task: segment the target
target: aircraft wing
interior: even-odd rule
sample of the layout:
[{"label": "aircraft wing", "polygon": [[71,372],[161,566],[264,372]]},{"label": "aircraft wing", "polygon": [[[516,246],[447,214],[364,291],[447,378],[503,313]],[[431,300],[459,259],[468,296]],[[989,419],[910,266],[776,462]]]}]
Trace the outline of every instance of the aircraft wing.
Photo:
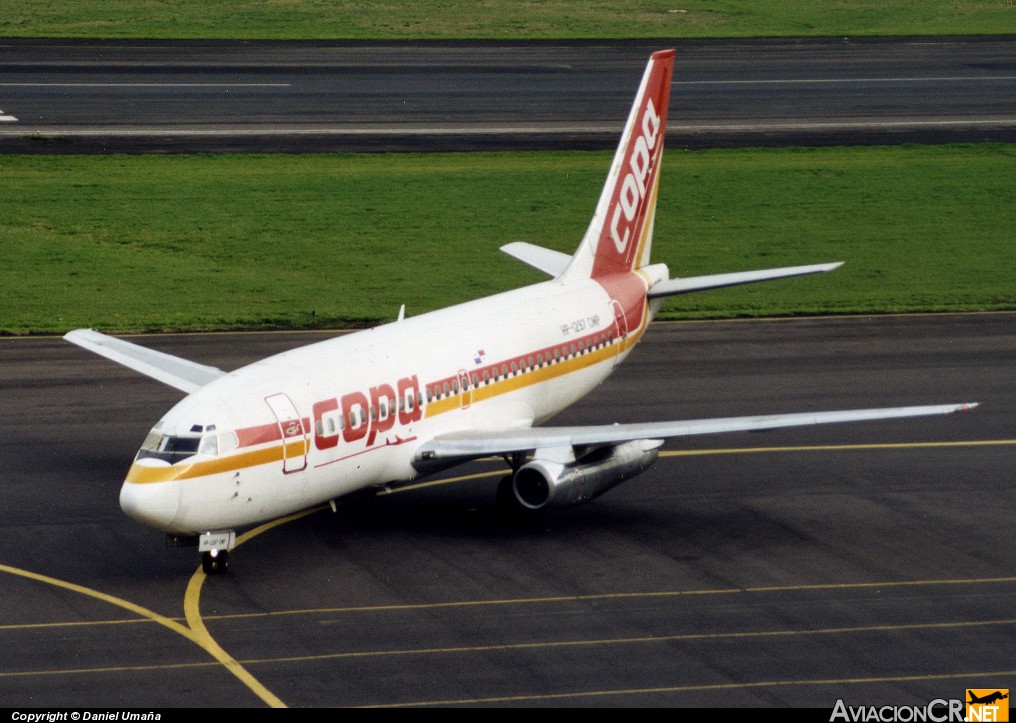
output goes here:
[{"label": "aircraft wing", "polygon": [[218,378],[227,373],[214,367],[204,365],[128,342],[90,329],[79,329],[66,333],[64,339],[88,350],[189,394]]},{"label": "aircraft wing", "polygon": [[671,438],[685,436],[746,431],[760,431],[787,427],[944,414],[970,410],[978,404],[974,403],[960,404],[799,413],[661,422],[633,423],[596,426],[545,427],[499,430],[468,430],[437,435],[418,450],[416,460],[424,465],[468,458],[563,447],[582,448],[609,446],[635,440]]}]

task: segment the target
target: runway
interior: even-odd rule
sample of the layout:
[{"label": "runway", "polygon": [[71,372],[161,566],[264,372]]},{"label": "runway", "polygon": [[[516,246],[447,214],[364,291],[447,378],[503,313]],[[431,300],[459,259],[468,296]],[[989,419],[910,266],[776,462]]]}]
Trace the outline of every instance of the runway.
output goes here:
[{"label": "runway", "polygon": [[668,128],[668,148],[1015,141],[1016,137],[1016,41],[1010,37],[877,39],[691,40],[513,43],[174,42],[5,40],[0,43],[0,153],[431,151],[614,149],[649,53],[664,47],[678,48]]},{"label": "runway", "polygon": [[[925,705],[934,699],[962,699],[966,688],[1016,688],[1016,552],[1012,543],[1016,315],[971,314],[655,324],[632,356],[599,391],[563,415],[561,422],[598,423],[929,403],[982,402],[969,414],[701,438],[668,444],[656,467],[589,504],[520,524],[499,519],[493,505],[500,465],[479,462],[407,491],[312,512],[244,537],[227,576],[205,579],[193,549],[165,550],[161,536],[125,518],[117,505],[118,485],[147,430],[181,395],[55,338],[1,338],[4,408],[0,444],[4,499],[0,514],[0,590],[7,601],[0,619],[0,706],[9,708],[330,707],[831,707],[840,699],[848,705]],[[321,337],[320,333],[145,336],[145,344],[227,369]]]}]

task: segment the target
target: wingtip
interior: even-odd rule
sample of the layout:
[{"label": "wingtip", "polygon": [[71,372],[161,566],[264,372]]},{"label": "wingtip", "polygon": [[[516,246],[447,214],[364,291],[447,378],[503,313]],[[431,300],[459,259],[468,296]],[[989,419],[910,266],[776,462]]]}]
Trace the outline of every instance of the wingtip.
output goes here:
[{"label": "wingtip", "polygon": [[981,405],[979,402],[973,402],[971,403],[965,403],[961,405],[956,410],[962,412],[967,412]]},{"label": "wingtip", "polygon": [[83,335],[93,331],[92,329],[88,328],[79,328],[71,330],[64,334],[62,338],[66,340],[72,340]]}]

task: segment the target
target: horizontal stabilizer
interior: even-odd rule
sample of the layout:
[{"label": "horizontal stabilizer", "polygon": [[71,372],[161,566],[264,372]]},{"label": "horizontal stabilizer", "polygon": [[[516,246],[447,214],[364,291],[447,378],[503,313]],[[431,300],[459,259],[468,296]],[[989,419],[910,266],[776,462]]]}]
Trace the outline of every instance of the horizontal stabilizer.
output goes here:
[{"label": "horizontal stabilizer", "polygon": [[838,268],[843,262],[771,269],[665,280],[654,284],[648,291],[648,298],[664,297],[679,294],[746,284],[804,275],[827,272]]},{"label": "horizontal stabilizer", "polygon": [[540,427],[506,430],[471,430],[439,435],[422,446],[417,454],[417,461],[423,464],[450,460],[529,451],[537,449],[570,446],[574,448],[607,446],[640,439],[662,439],[695,435],[766,430],[789,427],[945,414],[971,410],[977,403],[960,404],[799,413],[710,419],[566,427]]},{"label": "horizontal stabilizer", "polygon": [[555,278],[565,270],[570,262],[572,257],[564,253],[525,242],[512,242],[501,247],[501,251]]},{"label": "horizontal stabilizer", "polygon": [[203,365],[178,357],[154,350],[88,329],[78,329],[65,334],[64,339],[97,354],[182,391],[190,393],[227,373],[214,367]]}]

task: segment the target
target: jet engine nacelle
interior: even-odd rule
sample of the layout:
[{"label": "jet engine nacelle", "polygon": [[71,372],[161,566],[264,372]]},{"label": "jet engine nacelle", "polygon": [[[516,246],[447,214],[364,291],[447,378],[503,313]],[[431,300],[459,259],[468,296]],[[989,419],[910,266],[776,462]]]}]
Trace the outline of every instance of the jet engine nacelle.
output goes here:
[{"label": "jet engine nacelle", "polygon": [[530,510],[570,506],[591,500],[619,484],[648,469],[658,459],[658,449],[662,444],[662,440],[637,440],[599,449],[576,462],[568,464],[537,458],[519,468],[512,480],[512,489],[516,500],[523,507]]}]

